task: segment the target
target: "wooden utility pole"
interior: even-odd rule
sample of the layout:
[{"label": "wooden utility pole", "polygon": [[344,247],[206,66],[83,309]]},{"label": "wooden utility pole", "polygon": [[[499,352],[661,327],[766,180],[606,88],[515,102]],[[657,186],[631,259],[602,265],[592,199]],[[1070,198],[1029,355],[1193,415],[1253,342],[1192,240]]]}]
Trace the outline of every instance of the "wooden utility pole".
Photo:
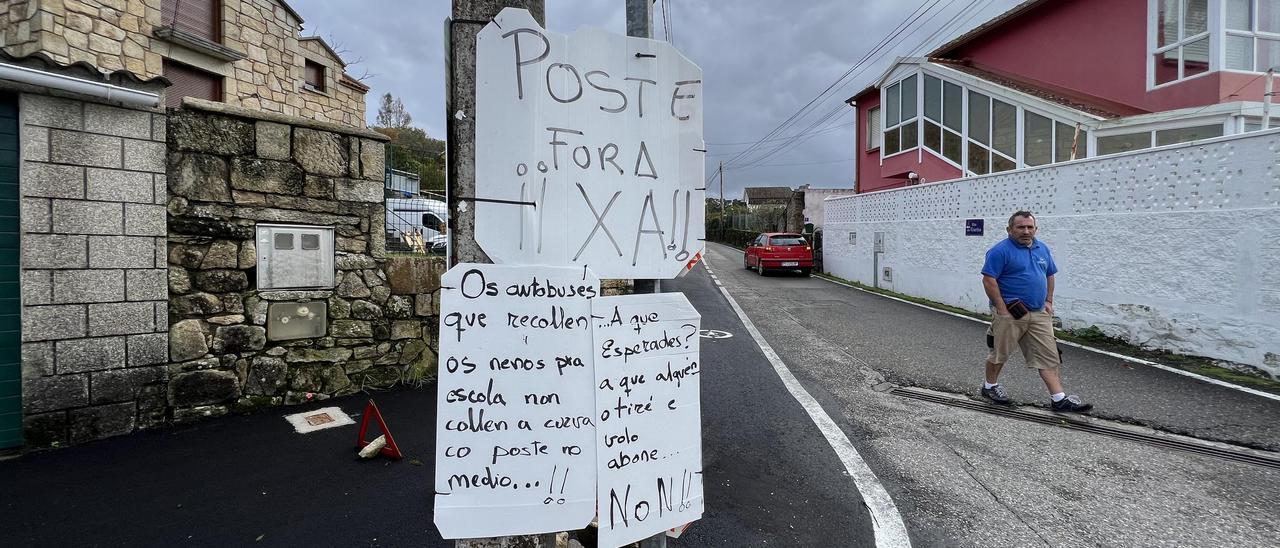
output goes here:
[{"label": "wooden utility pole", "polygon": [[725,209],[724,184],[723,165],[723,161],[720,161],[718,170],[720,201],[720,242],[725,242],[726,231],[725,222],[726,224]]},{"label": "wooden utility pole", "polygon": [[[475,197],[475,129],[477,34],[505,7],[525,8],[545,28],[545,0],[452,0],[452,17],[447,24],[449,47],[446,65],[447,90],[446,103],[446,156],[450,235],[453,262],[492,263],[475,240],[475,203],[460,198]],[[457,548],[549,548],[557,546],[556,533],[534,535],[456,540]]]}]

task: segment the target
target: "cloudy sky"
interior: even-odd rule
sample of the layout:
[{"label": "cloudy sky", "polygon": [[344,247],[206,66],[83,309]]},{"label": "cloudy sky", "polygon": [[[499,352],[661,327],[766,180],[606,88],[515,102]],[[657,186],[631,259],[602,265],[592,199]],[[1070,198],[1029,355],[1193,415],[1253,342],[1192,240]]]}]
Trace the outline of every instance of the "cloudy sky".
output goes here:
[{"label": "cloudy sky", "polygon": [[[936,46],[1017,4],[1018,0],[669,0],[655,4],[655,38],[665,39],[662,4],[671,22],[671,42],[703,70],[704,133],[708,148],[707,174],[725,160],[725,194],[737,198],[744,186],[770,186],[851,188],[853,183],[853,111],[842,102],[874,81],[898,55],[911,55]],[[435,138],[444,138],[444,19],[450,15],[451,0],[289,0],[305,20],[303,35],[321,35],[351,63],[347,71],[372,87],[368,95],[368,117],[372,122],[380,95],[387,92],[402,99],[417,125]],[[625,34],[625,0],[546,0],[548,29],[565,34],[586,25]],[[803,115],[751,152],[739,155],[798,112]],[[900,25],[907,25],[886,47],[875,48]],[[707,194],[713,198],[718,187],[714,182]]]}]

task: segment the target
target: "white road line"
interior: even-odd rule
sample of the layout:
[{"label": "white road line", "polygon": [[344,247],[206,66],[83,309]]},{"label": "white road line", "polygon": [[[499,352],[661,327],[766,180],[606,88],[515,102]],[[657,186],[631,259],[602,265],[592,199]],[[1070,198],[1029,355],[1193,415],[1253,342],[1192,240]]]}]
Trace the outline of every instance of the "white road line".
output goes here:
[{"label": "white road line", "polygon": [[[718,287],[794,398],[801,404],[837,455],[853,480],[871,515],[877,548],[911,547],[910,540],[904,523],[893,501],[875,474],[861,457],[846,435],[811,395],[801,385],[726,289],[722,285]],[[704,267],[711,273],[709,265],[704,260]]]},{"label": "white road line", "polygon": [[[1280,395],[1253,389],[1158,363],[1101,349],[1074,342],[1059,340],[1061,344],[1120,359],[1129,362],[1144,365],[1191,378],[1207,383],[1247,393],[1280,402]],[[983,324],[990,325],[989,321],[941,309],[868,290],[846,283],[820,276],[820,278],[834,284],[858,290],[873,295],[900,302],[937,312]]]}]

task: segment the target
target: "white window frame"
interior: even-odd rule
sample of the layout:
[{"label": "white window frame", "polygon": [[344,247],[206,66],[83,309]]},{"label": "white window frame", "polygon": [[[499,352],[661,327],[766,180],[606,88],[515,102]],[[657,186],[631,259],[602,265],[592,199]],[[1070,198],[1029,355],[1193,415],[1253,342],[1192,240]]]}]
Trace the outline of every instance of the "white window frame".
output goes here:
[{"label": "white window frame", "polygon": [[1148,147],[1117,153],[1111,153],[1104,156],[1134,152],[1159,147],[1183,145],[1188,142],[1173,143],[1166,145],[1157,145],[1155,140],[1157,132],[1172,129],[1180,129],[1221,124],[1223,130],[1222,137],[1237,133],[1237,123],[1232,115],[1215,115],[1164,121],[1115,126],[1097,130],[1093,138],[1093,146],[1096,147],[1096,140],[1112,136],[1129,134],[1144,133],[1148,134]]},{"label": "white window frame", "polygon": [[[1084,119],[1060,115],[1057,110],[1066,110],[1051,104],[1035,107],[1026,106],[1030,101],[1019,92],[993,85],[987,86],[973,84],[982,80],[958,71],[953,75],[934,70],[921,70],[920,75],[918,96],[920,104],[918,108],[919,132],[918,145],[921,151],[927,150],[935,157],[960,170],[962,177],[981,176],[968,170],[969,150],[969,95],[971,91],[1016,107],[1016,153],[1014,169],[997,173],[1007,173],[1014,170],[1037,166],[1028,166],[1025,161],[1025,140],[1024,121],[1026,111],[1048,118],[1051,122],[1051,160],[1050,165],[1071,160],[1067,158],[1060,160],[1056,158],[1056,135],[1058,124],[1068,125],[1074,130],[1077,124],[1081,124],[1081,138],[1077,146],[1077,160],[1093,156],[1093,134],[1090,123]],[[961,121],[962,131],[958,134],[962,144],[960,165],[943,155],[941,150],[935,151],[924,143],[924,121],[935,123],[942,129],[944,141],[946,132],[956,133],[940,121],[928,117],[924,106],[925,82],[926,75],[939,79],[942,83],[940,87],[940,117],[946,118],[945,84],[949,82],[961,88]],[[984,148],[1008,159],[1007,155],[979,143]],[[989,117],[994,117],[994,109],[990,110]]]},{"label": "white window frame", "polygon": [[[923,78],[919,70],[904,75],[895,81],[881,87],[880,110],[881,141],[880,139],[881,160],[893,157],[916,150],[921,146],[921,126],[919,122],[922,117],[921,107],[922,101],[922,84]],[[884,133],[900,128],[912,122],[916,122],[916,145],[910,148],[902,148],[891,154],[884,154]],[[915,76],[915,103],[916,111],[915,116],[904,120],[901,115],[902,110],[901,91],[903,82]],[[885,127],[888,91],[893,85],[898,85],[899,98],[898,102],[899,110],[899,121],[891,127]],[[902,140],[900,135],[899,140],[900,147]]]},{"label": "white window frame", "polygon": [[[1014,120],[1016,124],[1022,117],[1018,114],[1022,107],[1012,102],[1003,100],[983,90],[971,88],[965,88],[963,92],[965,109],[963,124],[965,128],[962,154],[965,160],[965,173],[969,176],[985,175],[995,173],[1002,173],[1018,169],[1020,165],[1017,155],[1020,151],[1018,137],[1020,133],[1015,126],[1015,157],[1011,158],[1006,154],[996,149],[994,143],[995,101],[1014,106],[1015,112]],[[971,134],[973,129],[969,127],[970,113],[972,108],[970,95],[974,93],[981,94],[987,98],[988,105],[987,122],[988,133],[987,138],[988,144],[984,144],[975,140]],[[987,151],[988,155],[986,173],[979,174],[968,169],[970,145],[979,147]],[[1012,161],[1015,166],[1011,169],[998,172],[993,171],[994,155],[998,155],[1003,158]]]},{"label": "white window frame", "polygon": [[[942,75],[922,72],[919,80],[920,84],[920,136],[918,141],[921,151],[928,150],[935,157],[958,169],[964,174],[968,174],[967,168],[946,157],[943,152],[947,132],[957,135],[961,143],[961,163],[967,162],[966,146],[965,145],[967,125],[967,96],[970,88],[964,84]],[[948,82],[961,88],[961,127],[959,132],[948,128],[943,121],[946,115],[945,89]],[[924,103],[925,99],[925,74],[940,80],[939,91],[939,119],[935,120],[927,116]],[[935,150],[926,146],[924,142],[924,120],[936,125],[940,128],[939,150]]]},{"label": "white window frame", "polygon": [[[1268,32],[1259,30],[1258,15],[1259,3],[1269,0],[1250,0],[1250,30],[1227,29],[1226,25],[1227,15],[1226,11],[1227,5],[1226,0],[1220,0],[1222,4],[1222,13],[1220,29],[1223,35],[1222,44],[1221,66],[1224,72],[1255,74],[1266,72],[1266,67],[1259,69],[1257,55],[1257,40],[1262,39],[1280,41],[1280,32]],[[1226,43],[1228,38],[1233,36],[1250,39],[1250,54],[1252,58],[1253,69],[1244,69],[1228,67],[1226,57]],[[1280,5],[1275,7],[1280,10]]]},{"label": "white window frame", "polygon": [[[1183,36],[1185,20],[1181,13],[1185,0],[1178,0],[1179,19],[1178,40],[1164,46],[1157,46],[1159,39],[1159,9],[1161,0],[1148,0],[1148,42],[1146,63],[1147,75],[1147,90],[1152,90],[1174,85],[1211,74],[1221,70],[1224,66],[1225,53],[1224,40],[1224,0],[1207,0],[1207,12],[1206,31],[1189,36]],[[1185,55],[1182,51],[1182,47],[1205,38],[1209,41],[1208,61],[1209,67],[1203,72],[1189,76],[1184,75],[1185,63]],[[1156,84],[1156,55],[1178,49],[1178,75],[1174,80],[1160,84]]]}]

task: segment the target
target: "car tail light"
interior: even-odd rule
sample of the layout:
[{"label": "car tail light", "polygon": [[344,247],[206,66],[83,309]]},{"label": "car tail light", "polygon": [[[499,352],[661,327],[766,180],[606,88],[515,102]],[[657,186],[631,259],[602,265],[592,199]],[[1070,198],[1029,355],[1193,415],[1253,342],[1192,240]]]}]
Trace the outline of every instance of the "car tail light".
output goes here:
[{"label": "car tail light", "polygon": [[764,251],[769,252],[773,251],[771,247],[766,247],[765,246]]},{"label": "car tail light", "polygon": [[805,247],[806,251],[811,251],[812,249],[812,247],[811,246],[807,246]]}]

